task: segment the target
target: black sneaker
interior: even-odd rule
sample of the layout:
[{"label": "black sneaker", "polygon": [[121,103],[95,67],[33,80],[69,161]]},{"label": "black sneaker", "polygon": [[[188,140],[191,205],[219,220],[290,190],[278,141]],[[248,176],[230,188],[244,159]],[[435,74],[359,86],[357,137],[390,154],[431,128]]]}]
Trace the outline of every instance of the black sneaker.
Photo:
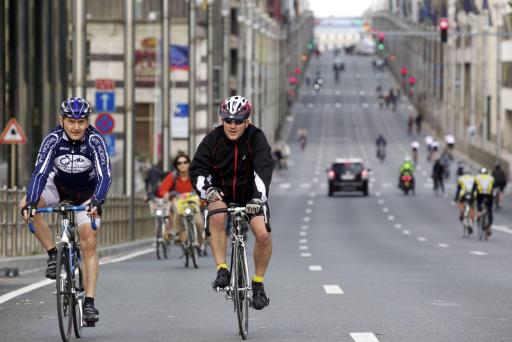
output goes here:
[{"label": "black sneaker", "polygon": [[50,255],[47,260],[47,268],[45,274],[46,277],[52,279],[56,279],[56,275],[57,257],[57,253],[54,253]]},{"label": "black sneaker", "polygon": [[88,323],[94,323],[98,321],[99,319],[99,311],[91,304],[84,304],[83,311],[83,320]]},{"label": "black sneaker", "polygon": [[251,303],[254,309],[259,310],[260,310],[269,305],[269,298],[266,296],[263,283],[253,281],[252,284],[252,301]]},{"label": "black sneaker", "polygon": [[220,288],[224,288],[230,285],[230,274],[228,270],[224,268],[220,268],[217,272],[217,274],[216,278],[212,284],[211,284],[214,289]]}]

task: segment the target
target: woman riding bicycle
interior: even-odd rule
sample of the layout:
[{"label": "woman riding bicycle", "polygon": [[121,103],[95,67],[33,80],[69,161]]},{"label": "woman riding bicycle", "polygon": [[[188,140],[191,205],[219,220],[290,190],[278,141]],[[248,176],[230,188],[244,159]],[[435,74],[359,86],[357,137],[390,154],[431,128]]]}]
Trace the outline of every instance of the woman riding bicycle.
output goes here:
[{"label": "woman riding bicycle", "polygon": [[[189,157],[184,154],[179,154],[174,160],[173,165],[176,172],[169,172],[162,182],[156,193],[157,197],[168,199],[172,201],[171,210],[169,214],[169,221],[170,225],[167,232],[179,237],[179,242],[184,243],[187,238],[186,230],[183,226],[183,221],[180,216],[176,212],[177,204],[179,195],[194,192],[189,172],[191,161]],[[194,221],[196,226],[199,246],[202,246],[203,242],[202,234],[203,228],[203,220],[200,212],[194,213]]]}]

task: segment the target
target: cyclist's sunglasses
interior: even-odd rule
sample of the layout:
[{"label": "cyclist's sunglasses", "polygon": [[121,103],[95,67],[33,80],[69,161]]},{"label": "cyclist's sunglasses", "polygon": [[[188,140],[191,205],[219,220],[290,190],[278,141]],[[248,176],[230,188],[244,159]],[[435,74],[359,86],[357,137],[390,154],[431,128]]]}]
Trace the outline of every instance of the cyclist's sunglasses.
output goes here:
[{"label": "cyclist's sunglasses", "polygon": [[231,118],[227,118],[222,120],[227,124],[230,124],[235,123],[236,125],[240,125],[244,123],[245,121],[246,120],[234,119]]},{"label": "cyclist's sunglasses", "polygon": [[187,160],[183,160],[181,161],[177,161],[176,164],[179,165],[184,165],[189,164],[189,161]]}]

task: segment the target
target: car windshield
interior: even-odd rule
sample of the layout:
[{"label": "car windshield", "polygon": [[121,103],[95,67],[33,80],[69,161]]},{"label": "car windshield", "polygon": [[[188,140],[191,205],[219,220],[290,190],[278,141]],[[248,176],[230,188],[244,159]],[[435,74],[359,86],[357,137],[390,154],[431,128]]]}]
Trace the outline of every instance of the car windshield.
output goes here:
[{"label": "car windshield", "polygon": [[356,174],[361,172],[363,168],[362,164],[360,163],[353,163],[347,162],[345,163],[333,164],[333,170],[338,174],[342,174],[347,173]]}]

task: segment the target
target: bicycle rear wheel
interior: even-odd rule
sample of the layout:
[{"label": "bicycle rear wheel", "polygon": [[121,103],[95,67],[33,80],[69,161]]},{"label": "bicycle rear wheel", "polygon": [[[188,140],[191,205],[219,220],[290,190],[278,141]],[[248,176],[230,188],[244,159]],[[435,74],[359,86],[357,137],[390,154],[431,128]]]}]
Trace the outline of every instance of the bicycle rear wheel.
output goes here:
[{"label": "bicycle rear wheel", "polygon": [[247,276],[245,256],[245,250],[240,244],[235,249],[235,268],[234,266],[235,273],[234,277],[235,281],[234,297],[237,314],[240,335],[244,340],[247,339],[248,333],[248,321],[249,323],[248,312],[249,304]]},{"label": "bicycle rear wheel", "polygon": [[57,248],[56,283],[57,309],[60,333],[63,341],[68,342],[70,339],[72,331],[72,314],[71,312],[74,301],[74,297],[71,291],[72,283],[72,277],[70,273],[70,267],[68,258],[69,254],[68,248],[65,243],[60,243]]},{"label": "bicycle rear wheel", "polygon": [[478,236],[479,240],[483,240],[484,238],[485,231],[484,228],[486,223],[485,216],[487,215],[481,215],[478,221]]},{"label": "bicycle rear wheel", "polygon": [[75,274],[73,278],[74,282],[75,290],[76,291],[73,297],[74,301],[73,302],[72,310],[73,320],[74,333],[76,338],[80,338],[82,333],[83,323],[82,319],[83,307],[83,301],[85,296],[84,289],[83,280],[83,276],[79,259],[78,254],[76,257],[76,262],[75,266],[78,271]]},{"label": "bicycle rear wheel", "polygon": [[195,232],[194,230],[196,229],[195,225],[191,222],[187,222],[188,254],[190,258],[192,261],[194,268],[198,268],[198,264],[197,262],[198,256],[197,249],[194,243],[198,240],[195,237]]}]

